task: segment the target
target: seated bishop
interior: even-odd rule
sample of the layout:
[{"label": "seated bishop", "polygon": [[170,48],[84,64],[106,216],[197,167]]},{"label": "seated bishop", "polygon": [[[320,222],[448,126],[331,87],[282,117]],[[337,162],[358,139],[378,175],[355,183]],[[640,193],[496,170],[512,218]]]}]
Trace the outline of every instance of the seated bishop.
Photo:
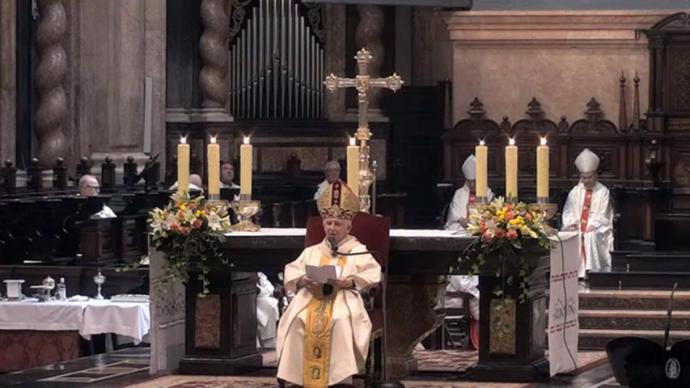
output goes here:
[{"label": "seated bishop", "polygon": [[587,271],[596,271],[611,268],[611,252],[613,248],[613,211],[610,201],[609,190],[599,182],[597,172],[600,160],[598,156],[588,149],[584,149],[575,160],[575,164],[580,173],[580,181],[570,192],[564,207],[562,215],[562,229],[569,231],[579,231],[581,238],[581,247],[579,256],[580,264],[578,274],[579,278],[584,278]]},{"label": "seated bishop", "polygon": [[[372,325],[359,291],[380,282],[381,268],[375,259],[357,239],[349,234],[352,220],[359,208],[357,196],[339,179],[330,184],[316,202],[321,215],[326,238],[318,244],[306,248],[296,260],[286,265],[284,273],[284,285],[287,293],[297,292],[279,322],[277,341],[278,372],[277,376],[280,380],[305,387],[325,387],[336,384],[351,384],[351,376],[363,370],[369,347]],[[335,266],[337,278],[328,280],[326,284],[319,284],[307,276],[307,266]]]},{"label": "seated bishop", "polygon": [[[450,230],[464,230],[468,223],[470,206],[475,203],[476,199],[475,187],[476,169],[476,160],[474,155],[470,155],[464,162],[461,169],[465,180],[465,184],[455,192],[454,196],[450,205],[445,229]],[[469,300],[471,316],[469,338],[475,350],[479,348],[479,301],[478,276],[453,275],[448,278],[447,292],[451,295],[454,293],[463,292],[472,296]],[[463,298],[452,296],[445,297],[445,308],[462,308]],[[490,188],[487,188],[487,201],[493,201],[493,193]]]},{"label": "seated bishop", "polygon": [[[450,230],[464,230],[467,225],[469,218],[469,205],[475,203],[476,199],[475,185],[476,169],[476,160],[474,155],[469,155],[461,167],[465,182],[461,188],[457,189],[449,206],[445,229]],[[487,200],[492,202],[494,194],[489,187],[487,190]]]}]

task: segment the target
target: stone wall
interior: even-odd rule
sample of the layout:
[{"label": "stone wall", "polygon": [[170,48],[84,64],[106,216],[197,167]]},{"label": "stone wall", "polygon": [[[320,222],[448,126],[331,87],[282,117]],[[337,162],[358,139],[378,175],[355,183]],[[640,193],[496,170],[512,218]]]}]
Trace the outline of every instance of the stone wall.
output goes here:
[{"label": "stone wall", "polygon": [[[446,21],[452,45],[453,101],[454,123],[468,116],[466,110],[472,100],[478,96],[484,103],[485,109],[492,115],[488,118],[500,122],[503,115],[513,120],[523,118],[527,108],[526,103],[534,97],[541,101],[547,118],[557,122],[563,114],[569,119],[580,118],[592,96],[599,101],[609,120],[616,121],[619,104],[618,82],[621,72],[627,77],[629,87],[636,72],[640,78],[640,95],[641,113],[646,112],[648,103],[649,58],[646,38],[638,30],[650,28],[654,23],[674,12],[670,11],[473,11],[448,14]],[[629,118],[632,105],[632,94],[630,86],[627,104]]]}]

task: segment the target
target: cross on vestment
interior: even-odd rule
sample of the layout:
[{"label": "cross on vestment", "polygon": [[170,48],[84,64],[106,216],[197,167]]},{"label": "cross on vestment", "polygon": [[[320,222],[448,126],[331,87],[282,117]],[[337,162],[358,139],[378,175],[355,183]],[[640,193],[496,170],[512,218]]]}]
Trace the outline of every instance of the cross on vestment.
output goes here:
[{"label": "cross on vestment", "polygon": [[399,90],[404,82],[399,75],[393,72],[393,75],[383,78],[372,78],[368,73],[368,65],[373,58],[369,51],[363,48],[359,50],[354,58],[356,59],[358,68],[358,73],[355,78],[341,78],[332,73],[327,76],[324,84],[329,91],[334,92],[339,88],[344,88],[355,87],[358,93],[358,127],[355,137],[360,143],[359,178],[359,185],[360,211],[369,212],[371,201],[369,194],[369,188],[373,181],[374,177],[369,165],[369,147],[368,142],[372,135],[369,128],[368,115],[369,96],[368,92],[370,88],[386,88],[395,91]]}]

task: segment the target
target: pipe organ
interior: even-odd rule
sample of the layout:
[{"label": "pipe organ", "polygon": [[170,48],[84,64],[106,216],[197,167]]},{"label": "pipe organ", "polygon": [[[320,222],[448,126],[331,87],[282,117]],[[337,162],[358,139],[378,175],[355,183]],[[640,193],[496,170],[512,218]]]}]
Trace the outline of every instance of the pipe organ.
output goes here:
[{"label": "pipe organ", "polygon": [[229,67],[230,81],[230,111],[236,119],[262,120],[281,119],[319,119],[323,117],[324,79],[324,52],[322,32],[317,29],[320,22],[320,6],[306,5],[294,0],[254,0],[248,8],[241,10],[246,19],[238,21],[242,26],[230,40]]}]

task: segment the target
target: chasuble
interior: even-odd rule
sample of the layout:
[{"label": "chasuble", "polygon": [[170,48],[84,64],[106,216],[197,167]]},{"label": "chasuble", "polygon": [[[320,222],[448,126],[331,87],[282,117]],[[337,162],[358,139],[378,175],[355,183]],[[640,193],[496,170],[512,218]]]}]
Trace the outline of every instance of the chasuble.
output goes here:
[{"label": "chasuble", "polygon": [[613,249],[613,211],[610,203],[609,190],[598,181],[591,190],[587,190],[584,184],[580,183],[571,190],[564,206],[562,218],[563,231],[574,225],[581,234],[580,264],[578,273],[578,277],[584,277],[587,270],[597,271],[611,267],[611,257],[610,253]]},{"label": "chasuble", "polygon": [[[329,247],[325,240],[319,244],[306,248],[298,258],[286,266],[284,274],[285,289],[289,293],[297,292],[279,323],[276,349],[279,361],[277,378],[306,387],[324,387],[341,382],[363,369],[368,351],[372,325],[359,291],[380,282],[381,269],[374,257],[367,253],[349,256],[333,257]],[[326,295],[319,288],[314,294],[307,288],[296,289],[298,282],[306,273],[306,265],[337,265],[340,269],[340,278],[348,278],[354,280],[355,289],[335,289],[330,296]],[[366,252],[367,248],[352,236],[347,236],[338,245],[337,251],[341,253],[355,253]]]}]

